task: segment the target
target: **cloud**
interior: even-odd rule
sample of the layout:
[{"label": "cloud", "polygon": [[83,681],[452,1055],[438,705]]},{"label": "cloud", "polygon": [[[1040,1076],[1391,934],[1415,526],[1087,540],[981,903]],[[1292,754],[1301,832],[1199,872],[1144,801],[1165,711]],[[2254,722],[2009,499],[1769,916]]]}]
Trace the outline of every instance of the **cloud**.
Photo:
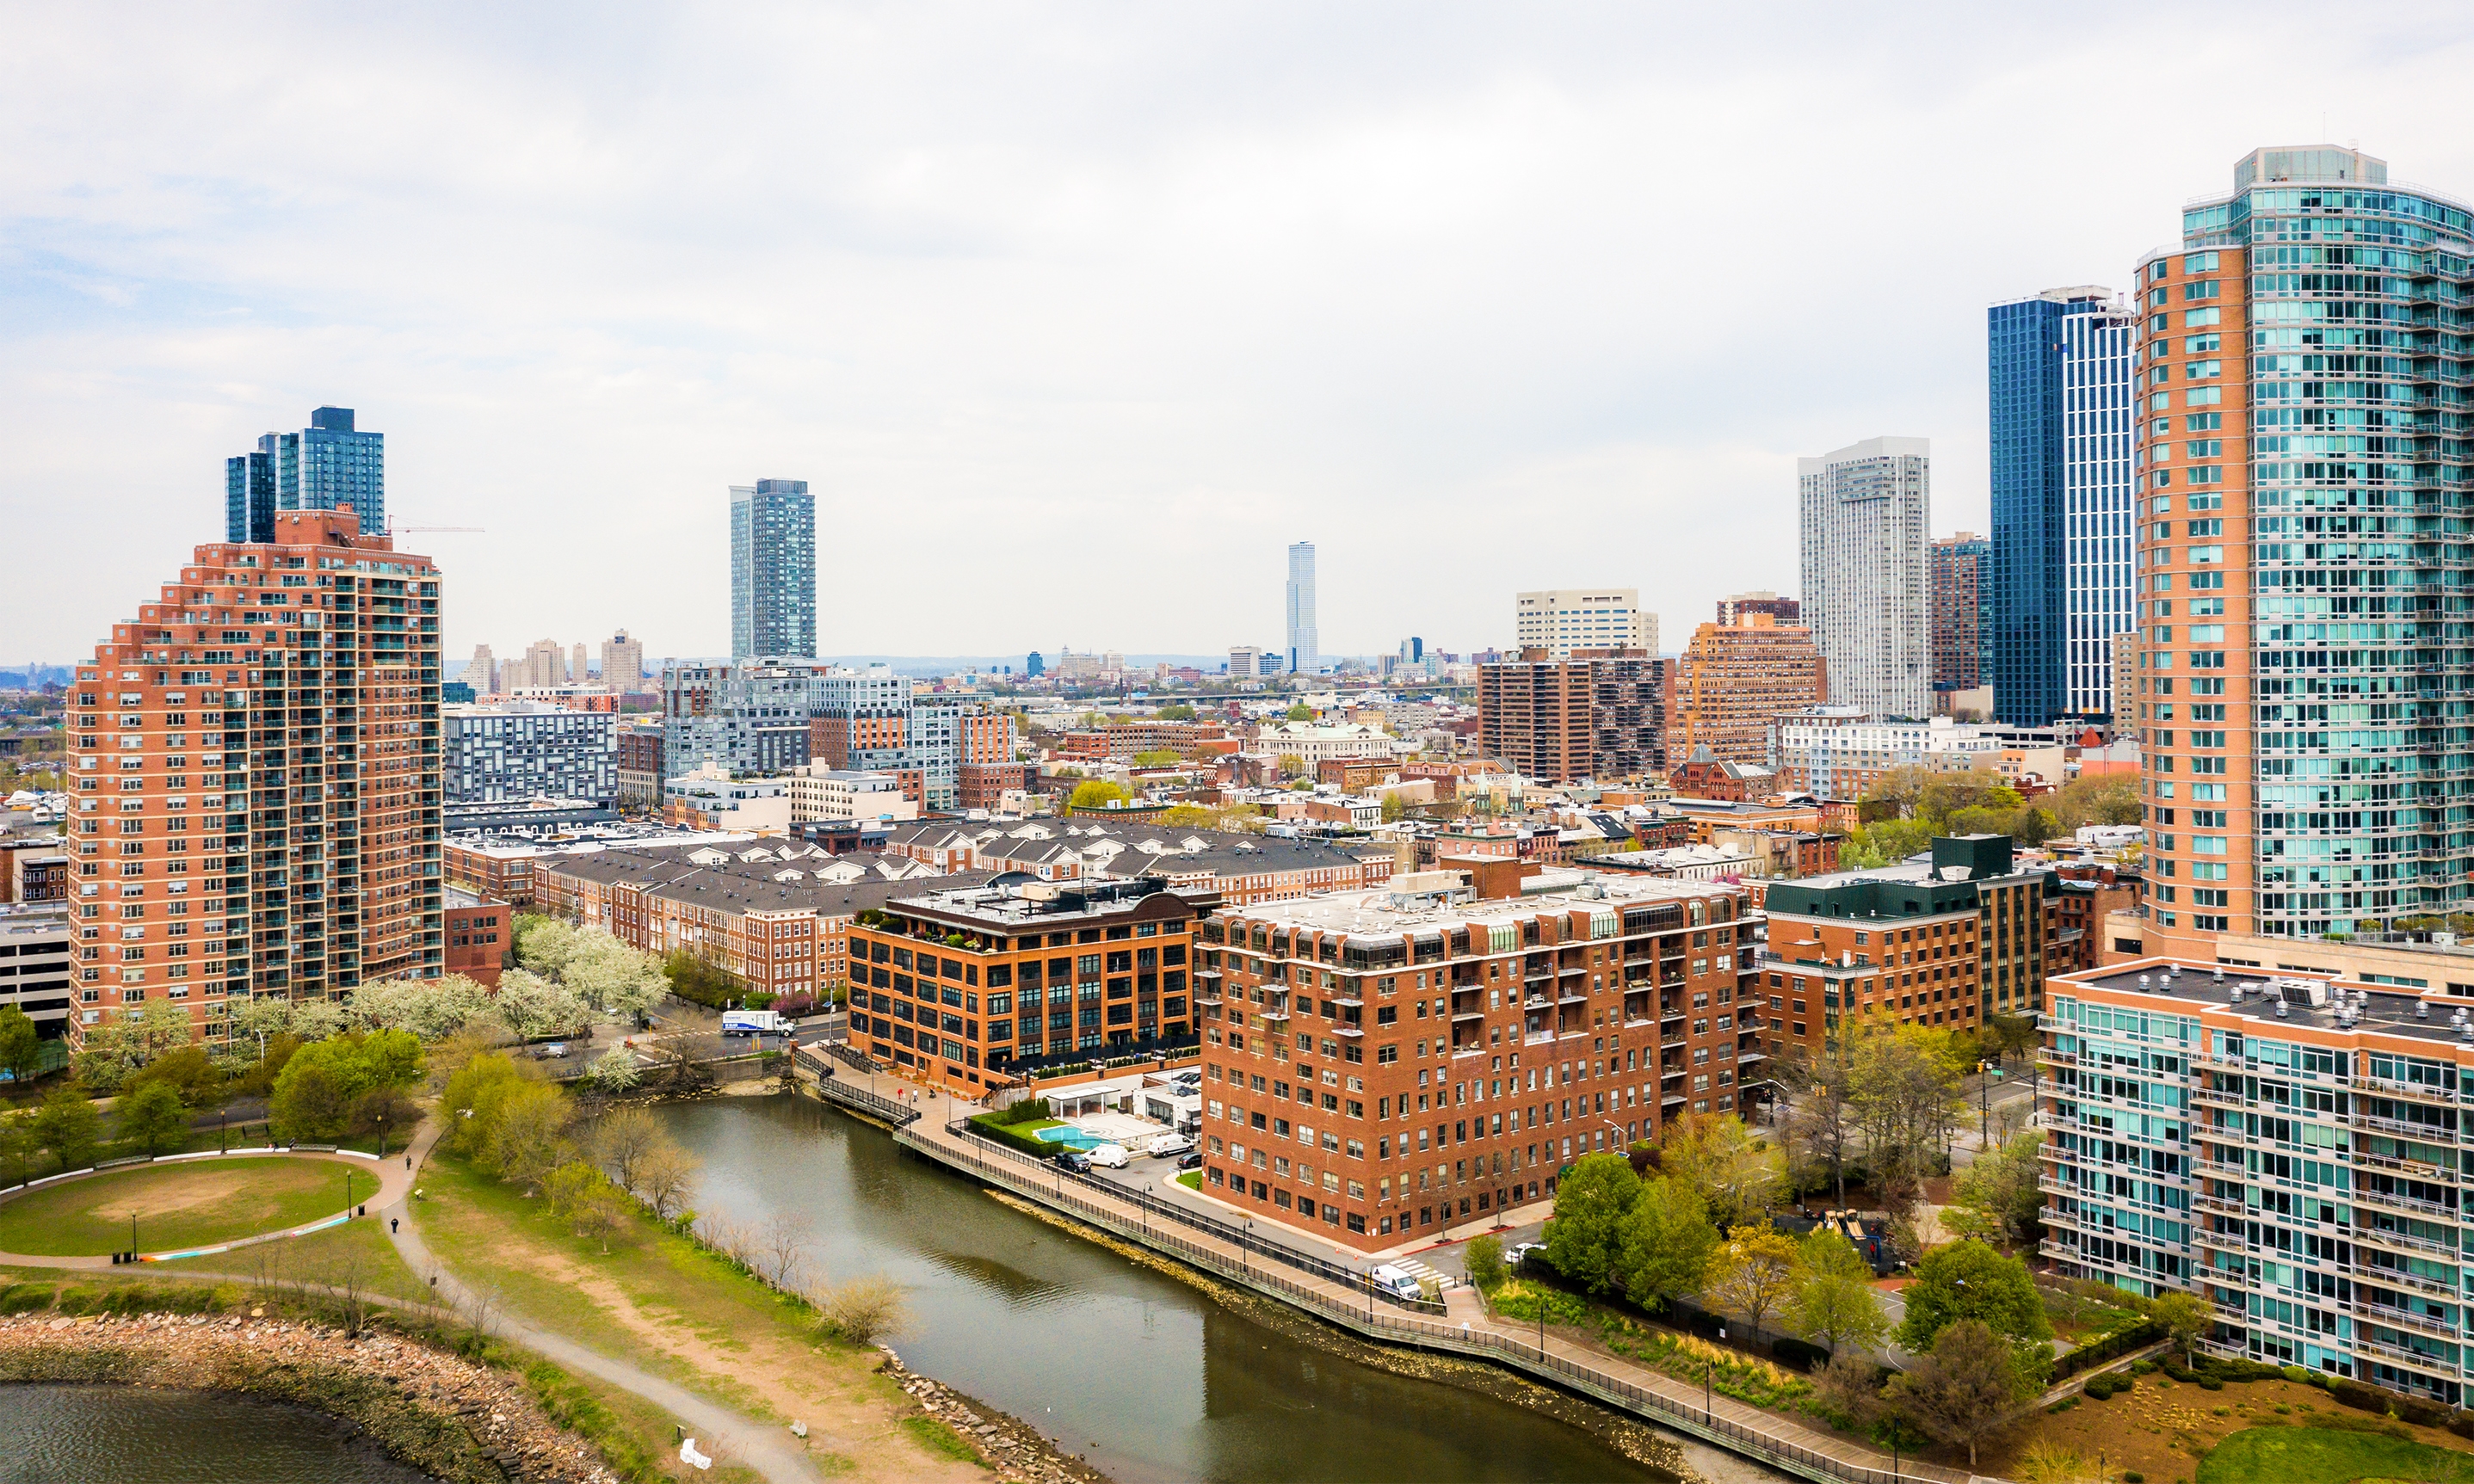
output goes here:
[{"label": "cloud", "polygon": [[[400,524],[487,526],[487,534],[409,538],[449,571],[449,651],[634,631],[657,653],[709,653],[727,639],[726,486],[803,476],[817,490],[828,652],[1201,651],[1277,638],[1284,544],[1319,542],[1325,652],[1384,651],[1412,632],[1447,650],[1507,641],[1517,587],[1616,581],[1643,588],[1676,644],[1726,590],[1796,586],[1792,459],[1886,432],[1934,439],[1936,529],[1985,528],[1983,308],[2061,283],[2113,283],[2255,144],[2355,136],[2409,178],[2474,189],[2474,151],[2446,112],[2467,62],[2466,17],[2449,7],[2364,9],[2334,37],[2302,7],[2026,10],[1800,8],[753,5],[722,8],[61,8],[18,17],[0,72],[0,499],[25,550],[5,611],[5,659],[81,653],[221,525],[221,459],[332,400],[388,435],[390,508]],[[2315,91],[2268,86],[2307,35]]]}]

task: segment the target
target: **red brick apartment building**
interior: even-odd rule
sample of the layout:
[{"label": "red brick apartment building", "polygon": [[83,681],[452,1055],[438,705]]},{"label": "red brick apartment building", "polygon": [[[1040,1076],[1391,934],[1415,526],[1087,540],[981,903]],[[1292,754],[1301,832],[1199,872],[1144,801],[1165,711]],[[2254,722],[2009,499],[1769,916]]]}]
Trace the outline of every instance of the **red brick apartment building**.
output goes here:
[{"label": "red brick apartment building", "polygon": [[1184,753],[1210,744],[1232,740],[1226,725],[1217,722],[1182,722],[1146,721],[1117,724],[1064,733],[1057,739],[1054,749],[1057,757],[1078,760],[1129,760],[1140,754],[1161,751]]},{"label": "red brick apartment building", "polygon": [[150,998],[183,1005],[206,1040],[227,1037],[229,996],[334,997],[367,981],[440,974],[445,957],[440,851],[442,766],[438,717],[439,573],[428,558],[396,552],[388,536],[361,533],[351,510],[277,512],[273,542],[206,544],[79,668],[68,701],[79,995],[69,1039]]},{"label": "red brick apartment building", "polygon": [[1260,1218],[1296,1225],[1365,1251],[1550,1193],[1561,1168],[1587,1152],[1621,1149],[1692,1114],[1734,1111],[1767,1056],[1756,1022],[1737,1023],[1746,948],[1743,894],[1727,885],[1560,872],[1542,882],[1534,869],[1509,861],[1479,874],[1499,897],[1476,897],[1456,871],[1418,874],[1378,892],[1346,892],[1278,905],[1225,908],[1201,924],[1196,982],[1202,1035],[1206,1187]]},{"label": "red brick apartment building", "polygon": [[1391,878],[1395,860],[1389,847],[1168,827],[1145,823],[1078,817],[1070,821],[1031,820],[1004,825],[929,820],[899,825],[889,833],[885,852],[943,870],[1019,871],[1048,881],[1150,878],[1188,891],[1210,892],[1228,903],[1243,904],[1375,885]]},{"label": "red brick apartment building", "polygon": [[1141,880],[1059,884],[1031,881],[933,882],[893,897],[851,932],[851,1041],[924,1081],[970,1098],[1013,1080],[1005,1068],[1021,1059],[1180,1039],[1191,1034],[1190,951],[1193,927],[1217,898]]},{"label": "red brick apartment building", "polygon": [[496,989],[514,943],[512,907],[502,902],[484,900],[451,886],[444,893],[445,972],[465,976],[488,988]]}]

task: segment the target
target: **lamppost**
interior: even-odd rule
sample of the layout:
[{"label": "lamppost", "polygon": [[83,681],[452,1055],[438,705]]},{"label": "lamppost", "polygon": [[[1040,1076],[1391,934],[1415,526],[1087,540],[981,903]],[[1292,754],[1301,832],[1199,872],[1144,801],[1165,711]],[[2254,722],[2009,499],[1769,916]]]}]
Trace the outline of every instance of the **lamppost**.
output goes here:
[{"label": "lamppost", "polygon": [[1714,1362],[1705,1361],[1705,1426],[1711,1425],[1711,1369]]},{"label": "lamppost", "polygon": [[386,1137],[387,1113],[382,1110],[378,1114],[378,1121],[380,1137],[380,1147],[378,1151],[378,1156],[382,1161],[387,1155]]},{"label": "lamppost", "polygon": [[137,1247],[137,1214],[133,1209],[131,1216],[132,1228],[132,1236],[129,1250],[133,1259]]}]

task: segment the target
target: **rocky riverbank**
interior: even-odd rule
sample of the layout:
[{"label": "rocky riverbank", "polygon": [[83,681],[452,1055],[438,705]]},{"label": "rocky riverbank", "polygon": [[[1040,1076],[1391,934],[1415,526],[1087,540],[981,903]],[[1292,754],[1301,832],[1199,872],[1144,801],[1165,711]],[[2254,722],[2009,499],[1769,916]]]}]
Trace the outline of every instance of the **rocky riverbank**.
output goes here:
[{"label": "rocky riverbank", "polygon": [[339,1328],[252,1314],[137,1313],[72,1317],[38,1311],[0,1317],[0,1381],[97,1382],[227,1391],[310,1407],[342,1419],[398,1460],[453,1484],[499,1484],[515,1480],[583,1484],[617,1484],[592,1445],[549,1421],[517,1376],[383,1331],[366,1330],[356,1337]]},{"label": "rocky riverbank", "polygon": [[964,1396],[933,1379],[910,1371],[892,1350],[886,1349],[880,1369],[919,1403],[927,1416],[945,1425],[981,1453],[1001,1477],[1031,1484],[1107,1484],[1107,1477],[1074,1456],[1063,1453],[1049,1439],[1016,1418]]}]

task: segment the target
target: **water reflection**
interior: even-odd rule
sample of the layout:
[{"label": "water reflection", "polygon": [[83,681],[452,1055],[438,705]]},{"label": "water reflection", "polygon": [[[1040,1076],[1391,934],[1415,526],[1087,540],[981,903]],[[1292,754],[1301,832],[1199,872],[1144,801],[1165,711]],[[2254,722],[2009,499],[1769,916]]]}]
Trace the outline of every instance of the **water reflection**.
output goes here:
[{"label": "water reflection", "polygon": [[330,1416],[216,1393],[94,1385],[0,1384],[0,1484],[424,1484],[429,1476],[388,1459]]},{"label": "water reflection", "polygon": [[933,1163],[902,1154],[884,1132],[804,1099],[734,1097],[664,1108],[672,1132],[705,1161],[697,1207],[749,1222],[785,1210],[807,1213],[817,1228],[812,1271],[835,1279],[883,1272],[910,1287],[917,1326],[897,1347],[911,1365],[1029,1421],[1127,1484],[1142,1481],[1420,1480],[1424,1481],[1663,1479],[1573,1427],[1514,1405],[1441,1383],[1396,1376],[1303,1344],[1218,1304],[1191,1286],[1007,1207]]}]

